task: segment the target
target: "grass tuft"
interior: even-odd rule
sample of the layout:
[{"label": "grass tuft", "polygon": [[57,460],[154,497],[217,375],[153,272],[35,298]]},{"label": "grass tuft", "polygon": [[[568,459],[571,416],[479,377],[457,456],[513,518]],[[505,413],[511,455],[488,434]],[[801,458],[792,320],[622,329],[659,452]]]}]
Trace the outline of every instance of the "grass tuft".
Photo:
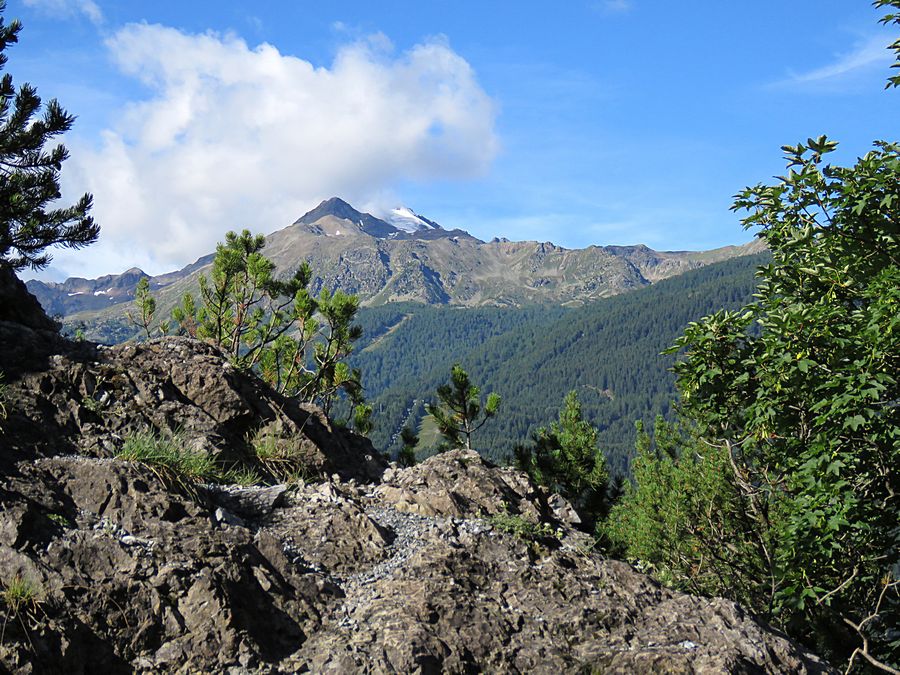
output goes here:
[{"label": "grass tuft", "polygon": [[42,597],[43,593],[39,584],[17,573],[10,581],[4,583],[3,589],[0,593],[0,599],[6,607],[6,612],[0,627],[0,646],[4,642],[7,625],[11,619],[18,620],[33,651],[34,647],[29,634],[29,626],[33,626],[40,621]]},{"label": "grass tuft", "polygon": [[40,603],[41,590],[38,584],[16,573],[11,581],[6,583],[0,597],[4,602],[9,612],[14,616],[36,609]]},{"label": "grass tuft", "polygon": [[307,459],[297,444],[266,430],[260,430],[251,438],[249,442],[253,449],[256,459],[264,470],[270,474],[277,481],[287,483],[307,482],[315,479],[315,473],[311,470]]},{"label": "grass tuft", "polygon": [[221,474],[219,482],[227,484],[236,484],[245,487],[262,484],[264,480],[255,469],[248,467],[242,467],[234,466]]},{"label": "grass tuft", "polygon": [[117,457],[127,461],[139,462],[148,466],[174,474],[182,478],[195,482],[213,481],[220,475],[216,462],[206,454],[186,449],[179,433],[167,437],[152,431],[138,431],[126,437],[124,444]]},{"label": "grass tuft", "polygon": [[209,455],[186,448],[181,434],[177,432],[165,436],[152,430],[144,430],[128,435],[117,457],[126,461],[137,462],[147,467],[165,483],[174,488],[179,489],[194,501],[203,502],[196,486],[202,483],[223,483],[220,467]]},{"label": "grass tuft", "polygon": [[[198,497],[195,486],[201,483],[236,484],[246,487],[265,483],[264,477],[254,468],[239,464],[235,464],[226,469],[218,462],[206,454],[188,449],[182,435],[177,432],[165,436],[150,429],[129,434],[116,457],[123,460],[141,463],[149,468],[165,482],[179,486],[194,498]],[[271,462],[275,460],[267,455]]]}]

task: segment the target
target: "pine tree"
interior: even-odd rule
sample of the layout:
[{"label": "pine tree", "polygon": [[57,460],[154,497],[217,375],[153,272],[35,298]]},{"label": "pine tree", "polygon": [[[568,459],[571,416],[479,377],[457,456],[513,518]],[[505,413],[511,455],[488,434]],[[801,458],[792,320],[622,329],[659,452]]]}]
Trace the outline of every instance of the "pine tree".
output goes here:
[{"label": "pine tree", "polygon": [[516,464],[530,475],[534,481],[558,492],[571,501],[589,527],[608,510],[606,495],[608,480],[605,458],[598,446],[598,430],[583,417],[581,403],[574,389],[566,395],[557,421],[551,423],[550,428],[541,428],[535,433],[533,446],[517,446],[514,451]]},{"label": "pine tree", "polygon": [[458,363],[451,368],[451,385],[441,385],[436,391],[441,405],[430,404],[426,407],[428,412],[434,419],[440,431],[452,447],[464,447],[472,450],[471,439],[472,434],[484,425],[487,420],[495,415],[500,405],[500,396],[494,392],[489,395],[483,409],[480,400],[478,387],[471,384],[468,375]]},{"label": "pine tree", "polygon": [[359,305],[358,297],[338,291],[330,293],[324,288],[317,298],[312,296],[307,287],[312,279],[312,269],[303,262],[289,278],[276,279],[274,263],[262,254],[266,237],[244,230],[239,234],[231,230],[217,247],[210,276],[200,275],[200,302],[187,293],[172,313],[172,321],[179,332],[206,339],[222,349],[238,368],[255,371],[281,394],[320,405],[327,416],[338,398],[345,397],[350,405],[350,421],[358,432],[365,434],[371,430],[372,407],[365,404],[360,372],[345,363],[354,343],[361,335],[361,329],[354,321]]},{"label": "pine tree", "polygon": [[419,441],[419,436],[408,426],[404,426],[400,434],[402,447],[398,454],[397,459],[399,465],[403,467],[410,467],[416,465],[416,459],[415,448]]},{"label": "pine tree", "polygon": [[[35,270],[45,268],[52,259],[46,248],[56,245],[71,248],[79,248],[95,242],[99,234],[99,227],[88,213],[92,205],[92,196],[86,193],[72,206],[61,208],[47,208],[60,197],[59,172],[69,153],[61,143],[46,151],[47,143],[70,129],[75,118],[64,110],[54,98],[42,108],[42,101],[31,84],[22,84],[17,91],[8,72],[0,81],[0,265],[16,270],[29,267]],[[7,4],[0,0],[0,70],[4,67],[8,59],[5,53],[8,46],[17,42],[21,25],[16,19],[6,25],[2,16]]]},{"label": "pine tree", "polygon": [[186,335],[192,338],[198,337],[198,320],[197,316],[198,312],[195,300],[192,294],[188,292],[183,295],[181,303],[172,310],[171,316],[177,335]]},{"label": "pine tree", "polygon": [[138,283],[135,292],[135,306],[137,310],[137,315],[132,315],[129,311],[127,314],[130,320],[145,334],[148,339],[151,337],[151,326],[156,310],[156,301],[150,292],[150,285],[147,277],[142,277]]}]

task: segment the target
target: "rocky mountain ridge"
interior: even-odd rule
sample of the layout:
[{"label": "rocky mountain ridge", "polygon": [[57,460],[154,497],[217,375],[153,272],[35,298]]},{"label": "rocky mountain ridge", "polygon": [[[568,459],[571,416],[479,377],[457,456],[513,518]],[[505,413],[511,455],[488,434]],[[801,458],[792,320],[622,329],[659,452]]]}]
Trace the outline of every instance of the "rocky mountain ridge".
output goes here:
[{"label": "rocky mountain ridge", "polygon": [[[312,291],[340,289],[360,296],[365,306],[401,301],[468,306],[519,306],[538,303],[577,304],[625,292],[712,262],[759,251],[759,243],[700,252],[659,252],[642,245],[567,249],[548,242],[481,241],[462,230],[448,230],[408,209],[395,209],[395,224],[358,211],[340,198],[328,199],[289,226],[268,236],[264,254],[275,262],[279,273],[287,273],[305,260],[309,262],[315,275]],[[60,285],[30,280],[27,286],[51,315],[60,314],[67,322],[126,323],[123,319],[139,277],[133,269],[131,276],[93,281],[70,279]],[[196,292],[198,274],[208,271],[211,254],[178,271],[149,279],[164,311],[175,305],[186,290]]]},{"label": "rocky mountain ridge", "polygon": [[[233,369],[218,351],[202,342],[172,337],[108,348],[63,340],[13,275],[0,276],[0,367],[6,375],[5,414],[0,423],[0,611],[6,616],[0,644],[0,670],[18,673],[285,672],[350,673],[522,672],[831,673],[819,658],[762,625],[735,603],[668,591],[623,563],[605,559],[577,529],[570,506],[531,483],[523,473],[490,465],[474,452],[452,451],[405,470],[387,464],[365,439],[335,427],[319,411],[284,400],[255,378]],[[249,439],[261,430],[282,442],[305,464],[305,478],[286,483],[206,484],[117,457],[125,439],[141,430],[170,435],[217,462],[259,462]]]}]

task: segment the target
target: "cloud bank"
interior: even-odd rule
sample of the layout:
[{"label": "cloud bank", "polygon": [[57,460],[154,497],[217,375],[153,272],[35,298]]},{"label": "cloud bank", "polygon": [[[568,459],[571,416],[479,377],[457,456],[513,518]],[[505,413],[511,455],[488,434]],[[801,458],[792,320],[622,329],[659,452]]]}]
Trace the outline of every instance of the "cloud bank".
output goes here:
[{"label": "cloud bank", "polygon": [[104,131],[98,145],[84,148],[72,143],[72,157],[63,171],[65,193],[94,192],[95,216],[102,226],[101,241],[82,253],[57,252],[56,261],[67,273],[92,274],[117,271],[135,264],[155,273],[179,267],[210,251],[227,230],[244,228],[268,232],[285,226],[322,199],[336,194],[357,203],[370,203],[401,180],[466,179],[486,172],[496,154],[495,105],[477,82],[471,67],[440,38],[427,40],[398,55],[382,35],[341,47],[330,67],[318,67],[266,44],[252,48],[235,35],[189,34],[161,25],[133,24],[118,30],[106,43],[114,60],[125,74],[138,79],[148,90],[150,98],[128,105],[115,128]]}]

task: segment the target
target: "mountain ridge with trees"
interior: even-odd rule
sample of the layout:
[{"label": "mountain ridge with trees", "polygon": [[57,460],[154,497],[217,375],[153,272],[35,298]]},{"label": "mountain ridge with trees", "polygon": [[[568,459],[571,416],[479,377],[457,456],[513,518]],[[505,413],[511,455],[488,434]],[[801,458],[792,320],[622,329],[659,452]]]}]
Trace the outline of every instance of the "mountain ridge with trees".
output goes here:
[{"label": "mountain ridge with trees", "polygon": [[[762,251],[758,242],[700,252],[659,252],[642,245],[567,249],[548,242],[481,241],[461,230],[446,230],[437,225],[411,233],[356,209],[336,197],[322,203],[289,226],[266,237],[266,254],[274,263],[276,276],[284,276],[305,260],[315,272],[309,287],[314,295],[324,288],[357,295],[363,307],[406,301],[455,306],[523,306],[537,304],[575,305],[647,286],[658,281],[718,261]],[[124,276],[108,275],[95,280],[74,278],[58,283],[29,280],[26,285],[51,315],[56,315],[68,325],[82,325],[86,337],[113,344],[127,338],[134,332],[124,313],[143,271],[131,269]],[[186,291],[197,295],[198,279],[213,264],[211,254],[180,270],[152,277],[148,281],[160,307],[160,316],[167,316]]]}]

